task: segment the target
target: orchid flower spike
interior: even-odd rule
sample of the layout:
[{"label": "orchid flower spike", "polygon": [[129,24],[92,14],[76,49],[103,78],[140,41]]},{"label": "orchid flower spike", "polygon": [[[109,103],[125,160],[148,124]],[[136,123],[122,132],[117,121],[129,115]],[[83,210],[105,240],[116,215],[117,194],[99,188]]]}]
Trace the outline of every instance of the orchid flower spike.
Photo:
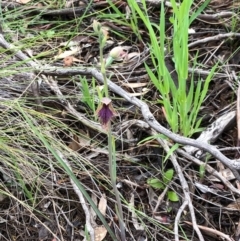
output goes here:
[{"label": "orchid flower spike", "polygon": [[117,113],[114,109],[112,105],[112,103],[111,99],[105,97],[101,100],[101,104],[98,108],[96,112],[97,116],[98,115],[100,122],[106,130],[108,127],[108,125],[113,117],[117,115]]}]

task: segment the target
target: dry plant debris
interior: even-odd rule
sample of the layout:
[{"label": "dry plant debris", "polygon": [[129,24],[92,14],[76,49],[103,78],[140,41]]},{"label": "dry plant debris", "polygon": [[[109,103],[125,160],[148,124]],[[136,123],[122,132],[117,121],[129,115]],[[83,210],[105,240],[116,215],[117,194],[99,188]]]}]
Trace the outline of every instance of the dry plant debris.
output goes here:
[{"label": "dry plant debris", "polygon": [[[149,77],[144,64],[151,66],[149,33],[141,20],[134,19],[129,1],[79,0],[53,1],[22,0],[7,1],[1,0],[2,16],[0,36],[1,73],[0,90],[0,128],[1,134],[0,143],[0,198],[1,208],[0,233],[3,240],[99,240],[112,240],[108,227],[120,241],[120,234],[116,202],[109,179],[106,129],[98,122],[100,104],[110,105],[102,102],[103,76],[100,71],[99,46],[91,25],[96,18],[101,22],[107,37],[104,49],[104,60],[108,59],[112,49],[123,49],[122,55],[107,68],[108,83],[111,99],[111,111],[113,135],[116,141],[117,180],[122,199],[127,240],[239,240],[240,236],[240,173],[239,153],[240,133],[239,42],[240,21],[239,16],[240,4],[236,1],[212,0],[192,23],[189,32],[189,78],[199,79],[208,75],[213,65],[219,63],[199,114],[203,119],[201,126],[205,129],[189,138],[172,132],[166,121],[166,113],[159,101],[159,93]],[[159,23],[160,9],[164,6],[167,37],[170,51],[166,54],[166,65],[176,86],[178,82],[171,49],[172,26],[169,20],[172,15],[172,1],[163,1],[145,0],[149,17],[154,25]],[[78,180],[106,221],[105,227],[74,179]],[[205,1],[194,1],[191,13],[195,12]],[[199,65],[195,68],[193,63],[196,55]]]}]

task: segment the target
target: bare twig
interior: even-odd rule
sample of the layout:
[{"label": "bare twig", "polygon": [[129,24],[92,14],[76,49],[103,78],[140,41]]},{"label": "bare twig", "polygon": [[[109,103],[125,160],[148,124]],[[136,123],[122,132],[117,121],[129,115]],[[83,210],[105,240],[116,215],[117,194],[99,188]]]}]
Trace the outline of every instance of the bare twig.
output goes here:
[{"label": "bare twig", "polygon": [[[210,233],[214,235],[215,235],[216,238],[220,238],[220,237],[224,240],[230,241],[234,241],[235,240],[230,237],[230,236],[223,233],[219,231],[218,230],[203,226],[199,225],[198,226],[199,228],[204,231],[208,233]],[[193,224],[187,221],[184,222],[190,225],[191,225]]]},{"label": "bare twig", "polygon": [[[232,111],[230,112],[226,112],[228,113],[222,115],[209,125],[200,135],[197,139],[199,141],[207,143],[214,143],[217,139],[223,132],[228,127],[235,121],[236,117],[236,111]],[[199,158],[202,156],[203,152],[197,148],[190,146],[185,146],[184,148],[188,153],[193,154],[198,158]]]},{"label": "bare twig", "polygon": [[[146,0],[147,3],[152,5],[155,6],[160,6],[163,1],[164,1],[164,5],[170,7],[172,7],[172,5],[170,1],[160,0]],[[177,2],[177,7],[179,5]],[[141,2],[140,0],[139,2]]]},{"label": "bare twig", "polygon": [[5,7],[9,9],[12,9],[19,8],[19,11],[28,11],[32,10],[32,12],[38,13],[42,15],[52,16],[74,14],[80,14],[84,12],[87,8],[89,6],[83,7],[66,8],[62,9],[49,9],[44,6],[44,7],[29,6],[23,8],[23,5],[19,3],[17,3],[6,1],[1,2],[1,4],[3,8]]},{"label": "bare twig", "polygon": [[223,176],[215,169],[213,168],[209,165],[205,163],[194,157],[188,153],[180,149],[178,149],[177,152],[188,159],[189,160],[200,166],[200,165],[204,165],[205,168],[207,172],[214,176],[224,183],[231,191],[240,196],[240,190],[236,188]]},{"label": "bare twig", "polygon": [[71,221],[70,223],[70,221],[64,212],[61,207],[60,207],[56,204],[55,204],[59,209],[61,213],[64,217],[68,225],[72,228],[71,233],[71,241],[73,241],[74,235],[74,229],[75,227]]},{"label": "bare twig", "polygon": [[[188,204],[188,200],[184,200],[184,201],[179,209],[175,218],[174,224],[174,228],[175,240],[179,240],[178,233],[178,227],[181,215],[184,210]],[[177,238],[176,236],[177,234]]]},{"label": "bare twig", "polygon": [[[95,239],[94,230],[92,226],[91,225],[91,219],[90,212],[82,193],[81,192],[77,186],[71,178],[70,179],[71,183],[73,187],[73,189],[79,198],[81,204],[85,214],[86,223],[86,227],[90,235],[91,239],[91,241],[94,241]],[[61,157],[62,161],[67,165],[70,170],[72,170],[70,165],[67,160],[64,156],[60,151],[56,150],[57,154]]]},{"label": "bare twig", "polygon": [[55,219],[56,221],[59,234],[61,236],[61,240],[63,240],[63,236],[60,225],[58,215],[56,211],[56,206],[54,201],[51,203],[53,204],[53,208],[55,216]]},{"label": "bare twig", "polygon": [[[192,224],[194,229],[196,232],[200,241],[204,241],[204,239],[200,231],[196,222],[196,219],[193,205],[191,200],[189,188],[181,169],[180,165],[179,165],[176,157],[175,154],[172,154],[168,157],[170,158],[175,170],[176,170],[178,176],[180,180],[181,184],[185,199],[184,202],[185,203],[188,205],[192,220]],[[162,146],[167,153],[171,150],[170,149],[167,143],[167,141],[159,138],[157,138],[157,140]],[[175,232],[175,240],[178,241],[179,241],[179,237],[178,232]],[[174,229],[174,230],[178,231],[178,227],[179,223],[175,222]],[[182,206],[183,209],[186,206]],[[180,212],[179,216],[181,214]]]},{"label": "bare twig", "polygon": [[156,205],[153,211],[153,213],[156,213],[158,208],[161,204],[166,194],[169,189],[170,183],[169,185],[165,187],[165,188],[161,194],[158,198],[157,204]]},{"label": "bare twig", "polygon": [[222,12],[221,12],[213,14],[199,14],[197,18],[201,20],[222,20],[224,18],[229,18],[233,16],[236,17],[238,17],[237,14],[236,14],[233,12],[224,11]]},{"label": "bare twig", "polygon": [[212,41],[217,41],[217,40],[229,38],[234,37],[240,37],[240,33],[235,33],[229,32],[231,33],[219,34],[211,37],[207,37],[196,41],[189,44],[188,45],[189,48],[191,48],[203,43],[206,43]]},{"label": "bare twig", "polygon": [[[240,145],[240,86],[238,87],[237,96],[237,115],[236,113],[237,119],[237,131],[238,135],[237,146],[238,148]],[[239,155],[240,154],[236,155],[239,156]]]},{"label": "bare twig", "polygon": [[[188,71],[194,74],[198,74],[203,76],[207,76],[211,73],[210,71],[196,68],[188,68]],[[213,76],[217,78],[227,78],[228,75],[227,74],[219,73],[214,73]]]}]

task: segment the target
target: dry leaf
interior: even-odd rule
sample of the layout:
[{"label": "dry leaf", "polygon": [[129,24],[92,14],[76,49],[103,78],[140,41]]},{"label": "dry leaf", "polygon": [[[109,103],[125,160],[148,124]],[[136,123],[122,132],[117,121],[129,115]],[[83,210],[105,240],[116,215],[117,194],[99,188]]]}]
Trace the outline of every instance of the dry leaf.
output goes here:
[{"label": "dry leaf", "polygon": [[105,237],[107,233],[107,229],[103,226],[98,226],[100,227],[96,227],[94,231],[95,233],[95,241],[102,241]]},{"label": "dry leaf", "polygon": [[148,198],[150,206],[152,210],[153,212],[154,210],[158,200],[158,197],[152,188],[149,188],[148,193]]},{"label": "dry leaf", "polygon": [[68,56],[70,57],[65,57],[63,61],[64,61],[64,65],[65,67],[69,67],[73,65],[73,62],[79,62],[83,63],[84,61],[78,59],[72,56]]},{"label": "dry leaf", "polygon": [[72,50],[64,51],[66,52],[61,53],[54,57],[55,60],[59,59],[63,59],[67,57],[71,56],[75,54],[80,53],[81,49],[79,46],[75,46],[77,47],[73,47]]},{"label": "dry leaf", "polygon": [[133,226],[134,226],[136,230],[144,230],[144,229],[143,225],[139,224],[136,213],[134,207],[135,206],[134,201],[134,194],[131,194],[131,196],[129,204],[129,210],[132,214],[132,220]]},{"label": "dry leaf", "polygon": [[68,41],[60,43],[60,46],[64,46],[70,48],[70,49],[75,46],[78,46],[83,43],[90,43],[94,41],[91,38],[91,37],[84,35],[79,35],[74,37],[73,37],[71,41]]},{"label": "dry leaf", "polygon": [[143,87],[149,84],[145,82],[146,83],[124,83],[121,85],[131,88],[136,88]]},{"label": "dry leaf", "polygon": [[98,207],[99,210],[102,214],[104,217],[106,215],[106,211],[107,203],[106,196],[107,195],[103,194],[99,202]]},{"label": "dry leaf", "polygon": [[136,97],[136,96],[140,96],[145,95],[148,91],[149,93],[150,89],[145,88],[141,90],[143,91],[139,93],[129,93],[129,95]]},{"label": "dry leaf", "polygon": [[66,57],[63,59],[64,65],[65,67],[69,67],[73,65],[73,56],[70,56]]},{"label": "dry leaf", "polygon": [[[227,168],[225,169],[220,171],[221,175],[229,181],[234,180],[236,178],[232,172],[229,168]],[[209,178],[209,180],[216,182],[221,182],[218,178],[212,175],[211,175],[207,178]]]},{"label": "dry leaf", "polygon": [[79,46],[79,42],[73,41],[66,41],[68,42],[64,42],[60,43],[60,46],[64,46],[70,48],[71,50],[71,47],[75,46]]},{"label": "dry leaf", "polygon": [[[95,222],[97,215],[93,208],[91,207],[90,206],[91,221],[91,222],[93,226],[97,226],[96,222]],[[93,192],[92,191],[91,198],[92,200],[97,207],[97,197],[95,193]]]},{"label": "dry leaf", "polygon": [[78,136],[74,135],[73,140],[69,145],[68,147],[74,151],[78,151],[81,147],[80,143],[78,141]]},{"label": "dry leaf", "polygon": [[90,144],[90,140],[87,139],[86,133],[81,132],[83,133],[80,132],[82,131],[78,131],[83,135],[76,136],[78,135],[74,135],[73,138],[73,140],[69,145],[68,147],[73,150],[76,151],[77,151],[83,147],[89,146]]}]

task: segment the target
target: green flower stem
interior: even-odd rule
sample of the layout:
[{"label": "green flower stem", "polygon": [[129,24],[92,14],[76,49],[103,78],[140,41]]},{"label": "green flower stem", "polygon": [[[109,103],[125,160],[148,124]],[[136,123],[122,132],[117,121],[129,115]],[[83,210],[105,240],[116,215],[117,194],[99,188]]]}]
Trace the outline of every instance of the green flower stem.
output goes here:
[{"label": "green flower stem", "polygon": [[103,76],[104,82],[104,87],[105,97],[109,97],[108,88],[106,73],[105,62],[103,58],[103,48],[104,43],[102,43],[103,41],[102,42],[103,37],[101,36],[99,37],[100,47],[100,58],[101,68],[101,72]]},{"label": "green flower stem", "polygon": [[115,141],[113,136],[112,135],[111,127],[111,123],[109,123],[108,130],[108,140],[109,158],[109,169],[110,177],[113,189],[116,198],[119,217],[118,215],[120,229],[121,233],[121,240],[124,241],[126,240],[124,223],[123,220],[123,213],[121,201],[118,189],[117,190],[116,179],[116,165],[115,146]]},{"label": "green flower stem", "polygon": [[[126,240],[125,232],[125,228],[123,220],[123,213],[121,201],[119,193],[116,184],[116,165],[115,148],[115,144],[111,129],[111,123],[109,123],[108,126],[108,140],[109,160],[109,170],[111,182],[116,199],[117,203],[117,212],[119,221],[120,231],[121,240],[124,241]],[[100,54],[101,72],[103,76],[104,82],[104,87],[105,97],[109,98],[108,86],[106,74],[106,67],[105,62],[103,58],[103,48],[105,43],[103,34],[101,33],[100,32],[99,38],[100,50]]]}]

